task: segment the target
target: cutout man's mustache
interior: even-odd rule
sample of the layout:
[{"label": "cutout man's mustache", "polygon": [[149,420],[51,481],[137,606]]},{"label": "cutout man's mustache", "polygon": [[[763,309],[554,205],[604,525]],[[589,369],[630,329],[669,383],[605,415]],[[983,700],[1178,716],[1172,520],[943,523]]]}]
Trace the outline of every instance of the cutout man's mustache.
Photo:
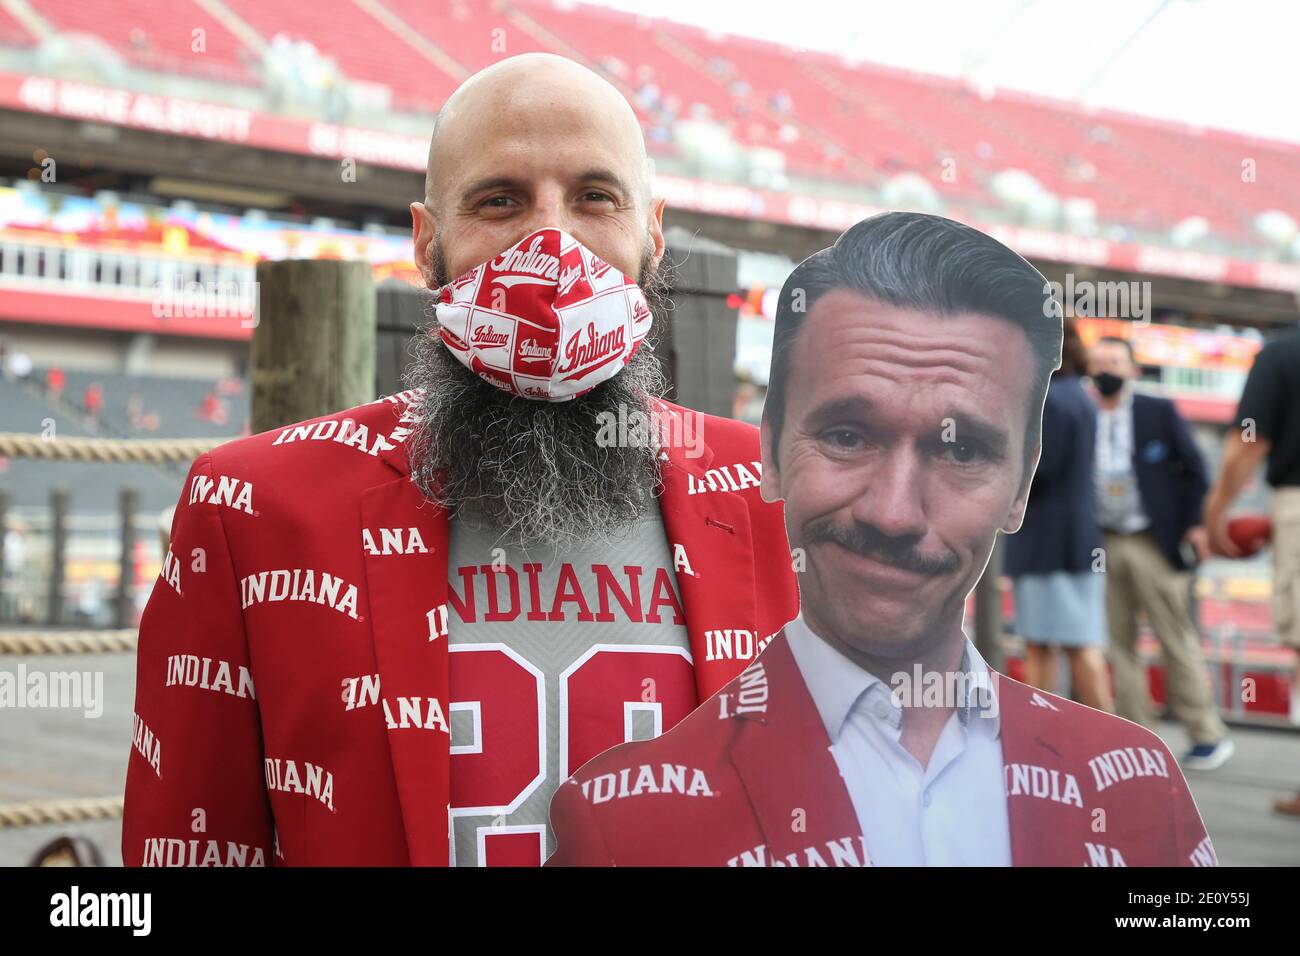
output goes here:
[{"label": "cutout man's mustache", "polygon": [[890,536],[869,525],[857,523],[848,528],[840,527],[833,519],[827,518],[811,523],[806,529],[805,538],[808,543],[830,542],[835,543],[856,554],[907,571],[934,576],[949,573],[958,569],[960,565],[959,557],[952,553],[940,556],[926,555],[915,548],[914,539]]}]

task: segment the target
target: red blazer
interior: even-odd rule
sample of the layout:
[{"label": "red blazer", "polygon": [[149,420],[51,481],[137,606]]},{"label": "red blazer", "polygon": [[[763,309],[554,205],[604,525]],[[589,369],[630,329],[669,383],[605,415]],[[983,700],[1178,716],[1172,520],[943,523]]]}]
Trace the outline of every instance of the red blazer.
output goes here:
[{"label": "red blazer", "polygon": [[[411,392],[226,444],[194,461],[172,523],[171,545],[140,625],[133,743],[126,783],[122,852],[126,865],[445,865],[448,861],[449,772],[447,609],[448,517],[424,499],[410,478],[406,452]],[[678,447],[667,452],[660,503],[670,548],[690,565],[677,570],[700,701],[737,675],[769,635],[797,613],[798,599],[780,507],[763,503],[757,489],[758,430],[740,422],[703,416],[703,456],[691,459]]]},{"label": "red blazer", "polygon": [[[620,745],[589,761],[555,793],[550,812],[558,848],[545,865],[653,865],[750,866],[869,865],[865,842],[848,792],[842,781],[822,721],[782,632],[740,677],[658,739]],[[1133,723],[1046,693],[1000,675],[995,684],[1000,710],[1013,865],[1025,866],[1126,865],[1216,865],[1213,849],[1177,763],[1158,737]]]}]

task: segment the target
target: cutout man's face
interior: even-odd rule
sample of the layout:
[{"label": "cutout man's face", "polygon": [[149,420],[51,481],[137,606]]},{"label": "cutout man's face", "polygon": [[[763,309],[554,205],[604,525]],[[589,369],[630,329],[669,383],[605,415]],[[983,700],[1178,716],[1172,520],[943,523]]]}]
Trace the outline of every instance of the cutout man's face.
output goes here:
[{"label": "cutout man's face", "polygon": [[1024,446],[1035,360],[1026,337],[1008,321],[982,315],[937,316],[884,305],[845,289],[818,297],[793,345],[781,435],[773,437],[764,418],[764,497],[783,499],[790,546],[804,549],[807,568],[800,581],[803,612],[813,629],[880,659],[911,659],[952,635],[949,622],[960,617],[965,598],[983,571],[998,530],[1018,529],[1028,488]]}]

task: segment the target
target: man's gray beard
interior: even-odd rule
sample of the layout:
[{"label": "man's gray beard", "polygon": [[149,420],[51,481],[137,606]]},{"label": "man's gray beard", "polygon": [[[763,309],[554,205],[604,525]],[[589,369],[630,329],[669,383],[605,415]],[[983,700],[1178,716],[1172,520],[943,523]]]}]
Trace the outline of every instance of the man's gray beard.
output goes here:
[{"label": "man's gray beard", "polygon": [[517,397],[480,379],[455,358],[438,337],[436,320],[416,337],[412,346],[413,362],[405,376],[406,387],[423,389],[408,445],[413,479],[426,498],[456,514],[476,516],[499,536],[498,541],[520,546],[541,545],[565,550],[610,541],[623,529],[653,512],[660,478],[658,432],[652,427],[644,430],[650,440],[643,446],[597,443],[603,420],[626,421],[638,410],[652,423],[650,399],[665,394],[669,384],[652,349],[663,311],[668,308],[666,276],[651,273],[643,259],[642,286],[656,319],[652,331],[623,370],[582,397],[561,403]]}]

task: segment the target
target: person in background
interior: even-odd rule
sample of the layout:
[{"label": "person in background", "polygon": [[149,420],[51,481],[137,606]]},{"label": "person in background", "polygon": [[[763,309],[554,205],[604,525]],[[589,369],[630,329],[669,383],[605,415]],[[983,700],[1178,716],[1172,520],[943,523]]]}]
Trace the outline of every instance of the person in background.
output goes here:
[{"label": "person in background", "polygon": [[11,525],[6,529],[2,518],[0,518],[0,621],[18,621],[19,593],[26,563],[26,537],[27,527],[21,519],[14,519]]},{"label": "person in background", "polygon": [[[1205,523],[1213,552],[1229,557],[1239,557],[1243,553],[1227,534],[1227,512],[1249,479],[1266,462],[1266,479],[1272,490],[1273,604],[1274,622],[1279,642],[1297,651],[1297,680],[1300,684],[1300,328],[1268,343],[1257,355],[1242,394],[1236,416],[1237,428],[1229,429],[1225,439],[1223,460],[1218,478],[1206,499]],[[1300,793],[1273,804],[1278,813],[1300,817]]]},{"label": "person in background", "polygon": [[1026,683],[1052,692],[1055,688],[1056,666],[1055,646],[1061,646],[1068,657],[1074,698],[1085,705],[1110,712],[1114,709],[1104,651],[1106,640],[1105,609],[1105,578],[1095,566],[1102,547],[1095,493],[1094,465],[1097,412],[1080,379],[1087,371],[1087,352],[1072,319],[1065,322],[1061,367],[1052,375],[1043,410],[1042,451],[1020,532],[1005,538],[1004,570],[1014,583],[1016,631],[1025,641]]},{"label": "person in background", "polygon": [[144,410],[143,404],[143,400],[138,391],[132,391],[127,401],[126,408],[128,420],[133,428],[140,428],[142,415]]},{"label": "person in background", "polygon": [[52,367],[46,371],[46,383],[47,391],[50,397],[56,399],[62,395],[66,382],[66,376],[62,369],[58,367]]},{"label": "person in background", "polygon": [[20,351],[14,351],[8,356],[7,363],[8,378],[24,380],[30,375],[33,365],[31,358],[27,353]]},{"label": "person in background", "polygon": [[764,398],[764,390],[752,381],[739,380],[736,385],[736,390],[733,396],[733,403],[732,418],[757,425],[760,420]]},{"label": "person in background", "polygon": [[86,385],[83,395],[83,407],[88,416],[97,420],[102,412],[103,404],[103,394],[102,387],[96,383]]},{"label": "person in background", "polygon": [[1094,345],[1089,358],[1090,375],[1099,395],[1096,470],[1105,543],[1107,601],[1117,712],[1124,717],[1152,728],[1153,722],[1145,668],[1138,649],[1139,613],[1144,614],[1163,651],[1168,705],[1189,734],[1193,745],[1182,760],[1188,769],[1211,770],[1220,767],[1235,749],[1213,701],[1200,640],[1189,615],[1187,565],[1180,549],[1185,540],[1202,559],[1210,552],[1200,513],[1208,482],[1205,464],[1186,423],[1170,400],[1135,392],[1132,385],[1139,372],[1130,343],[1122,338],[1103,337]]},{"label": "person in background", "polygon": [[228,418],[224,402],[214,389],[204,394],[198,413],[199,418],[207,422],[215,424],[224,424]]}]

